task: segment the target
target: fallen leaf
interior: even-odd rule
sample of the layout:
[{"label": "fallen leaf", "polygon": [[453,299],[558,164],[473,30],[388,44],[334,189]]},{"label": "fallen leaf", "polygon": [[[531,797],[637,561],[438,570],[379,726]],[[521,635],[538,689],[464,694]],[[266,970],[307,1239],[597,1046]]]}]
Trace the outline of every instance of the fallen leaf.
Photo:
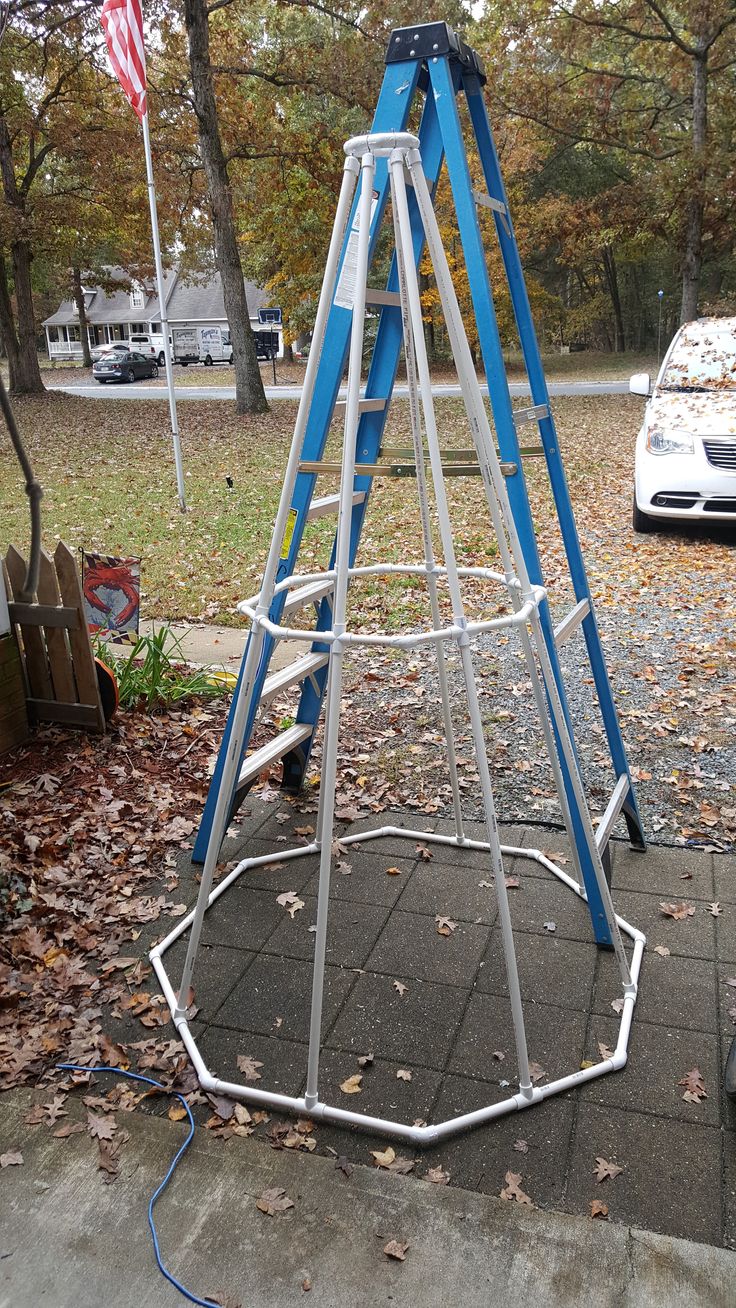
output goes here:
[{"label": "fallen leaf", "polygon": [[305,902],[299,898],[295,891],[287,891],[277,897],[277,903],[286,908],[292,920],[297,912],[304,908]]},{"label": "fallen leaf", "polygon": [[700,1103],[702,1099],[707,1098],[707,1093],[702,1074],[699,1068],[693,1067],[685,1076],[678,1081],[678,1086],[684,1087],[683,1100],[690,1103]]},{"label": "fallen leaf", "polygon": [[448,1185],[450,1178],[450,1174],[439,1165],[428,1169],[425,1175],[424,1179],[431,1183],[441,1185]]},{"label": "fallen leaf", "polygon": [[622,1173],[624,1169],[616,1164],[608,1161],[598,1155],[596,1158],[596,1167],[593,1169],[597,1184],[607,1179],[615,1179],[615,1177]]},{"label": "fallen leaf", "polygon": [[607,1205],[601,1201],[595,1199],[590,1201],[590,1215],[591,1219],[599,1218],[605,1220],[608,1218],[609,1210]]},{"label": "fallen leaf", "polygon": [[544,929],[549,933],[554,933],[556,930],[556,923],[553,921],[548,921],[543,924]]},{"label": "fallen leaf", "polygon": [[521,1190],[522,1175],[508,1171],[505,1175],[506,1186],[500,1191],[500,1197],[508,1201],[513,1201],[530,1206],[533,1206],[531,1198]]},{"label": "fallen leaf", "polygon": [[662,957],[666,957],[670,956],[671,952],[669,948],[663,945],[655,945],[653,951]]},{"label": "fallen leaf", "polygon": [[304,1278],[301,1284],[301,1288],[303,1292],[309,1292],[312,1288],[312,1284],[310,1278]]},{"label": "fallen leaf", "polygon": [[432,852],[426,845],[416,844],[416,852],[419,856],[421,860],[426,862],[431,860],[434,857]]},{"label": "fallen leaf", "polygon": [[80,1133],[85,1131],[85,1124],[80,1121],[72,1123],[67,1123],[63,1125],[53,1133],[54,1138],[65,1139],[74,1134]]},{"label": "fallen leaf", "polygon": [[335,1166],[335,1170],[340,1170],[346,1178],[350,1178],[353,1172],[353,1168],[346,1156],[340,1156],[336,1159]]},{"label": "fallen leaf", "polygon": [[175,1102],[169,1107],[167,1115],[170,1120],[175,1122],[183,1120],[187,1117],[187,1112],[185,1107],[181,1103]]},{"label": "fallen leaf", "polygon": [[392,1147],[388,1146],[385,1151],[371,1151],[375,1166],[388,1169],[396,1157],[396,1154]]},{"label": "fallen leaf", "polygon": [[400,981],[394,979],[393,987],[399,994],[401,997],[408,990],[408,986]]},{"label": "fallen leaf", "polygon": [[624,1000],[620,998],[615,998],[617,999],[612,1000],[610,1004],[611,1008],[619,1015],[623,1012],[624,1004]]},{"label": "fallen leaf", "polygon": [[546,1077],[546,1071],[537,1062],[531,1061],[529,1063],[529,1072],[531,1080],[534,1083]]},{"label": "fallen leaf", "polygon": [[360,1067],[367,1067],[372,1065],[374,1061],[374,1054],[369,1052],[368,1054],[359,1056],[357,1060]]},{"label": "fallen leaf", "polygon": [[389,1257],[401,1261],[405,1261],[406,1253],[410,1246],[408,1241],[402,1242],[392,1239],[383,1247],[383,1253]]},{"label": "fallen leaf", "polygon": [[409,1083],[412,1079],[412,1073],[410,1070],[400,1069],[396,1073],[396,1078]]},{"label": "fallen leaf", "polygon": [[670,903],[660,902],[660,908],[663,914],[676,920],[683,920],[695,914],[695,906],[684,901]]},{"label": "fallen leaf", "polygon": [[709,904],[707,910],[712,916],[716,917],[721,915],[723,910],[719,902],[714,902]]},{"label": "fallen leaf", "polygon": [[448,937],[453,934],[458,924],[445,915],[438,915],[434,918],[437,924],[437,933],[443,936]]},{"label": "fallen leaf", "polygon": [[358,1073],[349,1077],[340,1084],[340,1090],[345,1094],[350,1095],[360,1093],[361,1089],[362,1074]]},{"label": "fallen leaf", "polygon": [[506,889],[518,888],[520,884],[519,878],[514,876],[508,876],[504,878],[505,882]]},{"label": "fallen leaf", "polygon": [[87,1131],[92,1138],[100,1140],[111,1140],[117,1128],[114,1118],[110,1117],[102,1117],[94,1114],[88,1110],[87,1115]]},{"label": "fallen leaf", "polygon": [[391,866],[386,869],[386,874],[389,876],[397,876],[401,875],[401,869],[395,866]]},{"label": "fallen leaf", "polygon": [[598,1049],[601,1059],[606,1060],[613,1057],[613,1051],[603,1042],[599,1041],[597,1044]]},{"label": "fallen leaf", "polygon": [[18,1150],[14,1150],[0,1154],[0,1168],[4,1169],[5,1167],[22,1165],[24,1161],[22,1152]]},{"label": "fallen leaf", "polygon": [[286,1193],[284,1187],[273,1187],[263,1191],[257,1199],[256,1204],[257,1209],[267,1215],[272,1216],[282,1213],[294,1206],[294,1202]]},{"label": "fallen leaf", "polygon": [[513,1148],[515,1151],[520,1152],[524,1154],[528,1153],[529,1148],[528,1143],[525,1139],[517,1139],[514,1143]]},{"label": "fallen leaf", "polygon": [[262,1067],[263,1063],[248,1055],[237,1055],[236,1062],[238,1068],[243,1074],[246,1081],[256,1081],[262,1078],[258,1069]]}]

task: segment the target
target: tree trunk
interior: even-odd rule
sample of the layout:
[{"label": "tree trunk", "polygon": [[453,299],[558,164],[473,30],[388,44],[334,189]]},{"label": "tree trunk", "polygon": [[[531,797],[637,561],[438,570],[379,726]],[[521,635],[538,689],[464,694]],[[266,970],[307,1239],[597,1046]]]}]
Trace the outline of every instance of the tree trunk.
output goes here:
[{"label": "tree trunk", "polygon": [[85,306],[84,295],[81,278],[81,270],[75,266],[72,270],[72,282],[73,296],[78,312],[80,335],[82,350],[83,367],[90,368],[92,364],[89,342],[89,326]]},{"label": "tree trunk", "polygon": [[681,324],[697,318],[698,298],[702,259],[702,239],[705,202],[707,111],[707,53],[694,57],[692,109],[692,155],[693,163],[690,195],[686,207],[686,227],[682,279]]},{"label": "tree trunk", "polygon": [[614,255],[611,246],[603,246],[603,265],[606,283],[613,309],[615,326],[614,349],[616,353],[624,352],[626,348],[625,330],[618,283],[618,274]]},{"label": "tree trunk", "polygon": [[[18,237],[9,244],[17,315],[17,328],[12,308],[7,277],[8,270],[3,256],[3,286],[0,297],[4,301],[0,309],[9,363],[9,390],[13,393],[43,393],[45,389],[41,377],[36,346],[36,330],[31,281],[31,251],[27,240]],[[5,116],[0,113],[0,172],[4,199],[15,219],[15,230],[21,230],[26,216],[24,196],[17,184],[10,136]]]},{"label": "tree trunk", "polygon": [[185,15],[195,111],[198,123],[199,139],[211,206],[217,266],[222,280],[225,308],[230,328],[236,384],[236,412],[241,413],[261,413],[268,409],[256,354],[255,338],[251,329],[242,268],[238,247],[227,167],[220,135],[209,49],[208,15],[205,0],[185,0]]}]

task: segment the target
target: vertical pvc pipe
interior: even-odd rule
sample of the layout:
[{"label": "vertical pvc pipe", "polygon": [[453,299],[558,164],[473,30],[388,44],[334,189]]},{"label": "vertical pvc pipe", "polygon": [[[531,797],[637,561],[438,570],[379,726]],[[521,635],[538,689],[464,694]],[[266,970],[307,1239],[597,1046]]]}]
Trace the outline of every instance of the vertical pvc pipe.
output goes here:
[{"label": "vertical pvc pipe", "polygon": [[[518,1063],[520,1092],[526,1098],[531,1098],[533,1091],[530,1076],[523,1010],[517,964],[492,786],[468,634],[464,632],[458,639],[469,713],[489,839],[491,865],[496,888]],[[431,380],[423,335],[421,306],[416,268],[411,264],[407,269],[407,291],[413,327],[428,446],[447,576],[453,607],[454,622],[459,628],[466,625],[458,577],[431,390]],[[395,151],[390,160],[395,189],[395,198],[402,243],[410,249],[410,225],[404,174],[405,151]],[[421,163],[418,151],[412,151],[408,157]],[[425,232],[431,255],[430,232],[425,222]]]},{"label": "vertical pvc pipe", "polygon": [[[394,234],[409,398],[410,420],[416,467],[417,485],[431,616],[434,628],[439,630],[441,623],[434,552],[432,540],[417,383],[416,360],[408,306],[404,251],[402,247],[394,203],[393,208]],[[464,832],[453,726],[448,686],[446,656],[443,644],[437,643],[436,650],[438,675],[457,840],[463,842]],[[393,198],[393,173],[390,172],[391,193]]]},{"label": "vertical pvc pipe", "polygon": [[227,752],[220,779],[191,933],[181,981],[176,1018],[185,1015],[188,995],[212,883],[238,777],[246,723],[265,634],[257,619],[267,616],[272,599],[282,542],[286,528],[312,396],[319,358],[332,299],[344,228],[347,220],[359,167],[355,159],[346,159],[337,211],[331,239],[315,325],[313,354],[311,350],[272,538],[255,617],[251,630],[240,684],[238,688],[227,743]]},{"label": "vertical pvc pipe", "polygon": [[320,864],[305,1102],[308,1110],[317,1104],[322,1014],[332,852],[331,835],[334,817],[338,741],[344,646],[340,638],[345,632],[355,458],[358,426],[372,199],[375,164],[373,154],[365,153],[361,161],[361,189],[359,207],[359,221],[343,447],[343,455],[338,516],[333,617],[333,630],[338,638],[330,645],[325,737],[321,781]]}]

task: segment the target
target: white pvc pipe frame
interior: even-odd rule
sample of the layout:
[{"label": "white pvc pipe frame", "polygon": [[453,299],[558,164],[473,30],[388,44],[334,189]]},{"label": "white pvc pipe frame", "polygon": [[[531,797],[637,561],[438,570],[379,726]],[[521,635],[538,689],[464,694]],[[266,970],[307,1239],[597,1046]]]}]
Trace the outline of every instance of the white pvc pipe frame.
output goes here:
[{"label": "white pvc pipe frame", "polygon": [[[212,1074],[200,1054],[186,1015],[176,1016],[177,997],[163,963],[163,955],[191,926],[195,913],[192,909],[150,953],[150,959],[181,1038],[194,1067],[203,1090],[320,1121],[353,1126],[409,1142],[419,1147],[428,1147],[455,1134],[532,1105],[624,1067],[627,1061],[628,1045],[642,957],[646,942],[644,934],[616,915],[618,928],[634,942],[630,965],[631,985],[625,987],[618,1038],[612,1056],[541,1086],[534,1085],[531,1096],[515,1094],[495,1103],[437,1124],[418,1126],[372,1116],[319,1101],[308,1107],[304,1096],[289,1096],[225,1080]],[[340,843],[347,846],[387,837],[420,841],[470,850],[489,851],[489,843],[467,838],[461,841],[453,836],[389,825],[340,837]],[[242,860],[210,893],[207,905],[208,910],[244,871],[320,853],[319,842],[313,841],[306,845]],[[501,845],[502,855],[529,859],[542,865],[585,902],[585,891],[540,850]]]},{"label": "white pvc pipe frame", "polygon": [[[620,968],[624,993],[619,1037],[613,1057],[538,1088],[531,1083],[518,972],[501,857],[504,853],[537,860],[584,900],[585,890],[539,851],[500,845],[470,650],[470,637],[494,629],[518,627],[559,791],[560,775],[529,637],[532,631],[546,687],[550,680],[539,638],[538,606],[547,592],[529,581],[478,387],[414,137],[389,134],[352,139],[345,147],[348,156],[315,327],[315,335],[261,593],[237,607],[251,618],[251,642],[195,909],[150,953],[151,960],[203,1088],[315,1118],[358,1126],[425,1145],[624,1067],[645,937],[614,913],[587,811],[586,839],[595,856],[595,869]],[[442,664],[442,644],[454,640],[461,657],[479,771],[489,842],[465,839],[457,812],[458,831],[453,837],[390,826],[341,838],[345,845],[389,835],[488,851],[496,885],[519,1067],[519,1092],[493,1105],[433,1126],[411,1126],[326,1104],[318,1098],[318,1078],[342,657],[347,644],[409,648],[434,642]],[[275,580],[278,555],[289,506],[337,269],[339,247],[357,172],[361,172],[354,322],[363,323],[374,160],[376,154],[389,155],[405,341],[412,335],[416,353],[410,350],[410,387],[421,386],[426,435],[446,565],[439,568],[425,544],[425,564],[348,566],[363,330],[352,331],[335,570]],[[286,1096],[221,1080],[208,1072],[189,1029],[185,1003],[206,911],[244,870],[316,853],[321,857],[306,1089],[303,1097]],[[333,628],[318,635],[330,648],[323,773],[317,838],[309,845],[243,861],[214,889],[214,872],[227,816],[228,799],[235,782],[245,713],[263,636],[313,643],[315,633],[279,626],[267,617],[274,595],[293,587],[326,580],[334,582]],[[412,248],[403,167],[412,174],[478,455],[504,573],[484,568],[458,568],[455,557],[421,327],[421,313],[415,265],[403,257],[402,247]],[[424,575],[431,593],[440,575],[447,579],[454,613],[451,626],[393,636],[346,632],[346,593],[352,577],[392,574]],[[460,576],[498,581],[506,587],[513,611],[499,618],[468,622],[459,589]],[[162,960],[167,949],[191,926],[191,935],[178,995],[174,992]],[[582,790],[559,702],[554,694],[550,704],[576,789]],[[634,947],[630,966],[618,932],[630,936]],[[412,410],[413,439],[418,440],[417,414]],[[418,478],[420,500],[426,499],[426,484]],[[559,795],[569,831],[564,791]]]}]

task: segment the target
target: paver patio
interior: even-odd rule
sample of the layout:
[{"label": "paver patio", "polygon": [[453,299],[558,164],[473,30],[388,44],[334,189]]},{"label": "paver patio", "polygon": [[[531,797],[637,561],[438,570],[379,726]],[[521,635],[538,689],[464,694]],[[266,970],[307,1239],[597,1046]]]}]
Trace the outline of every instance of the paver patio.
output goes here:
[{"label": "paver patio", "polygon": [[[523,1187],[537,1206],[588,1214],[592,1198],[605,1200],[612,1219],[673,1235],[736,1248],[736,1108],[722,1094],[722,1068],[734,1029],[735,990],[726,983],[736,972],[736,863],[731,857],[661,846],[636,855],[624,842],[613,842],[613,884],[616,910],[648,935],[627,1067],[521,1113],[514,1113],[420,1154],[396,1143],[397,1154],[416,1156],[416,1175],[440,1163],[454,1185],[498,1195],[508,1170],[523,1174]],[[370,1114],[436,1121],[507,1097],[516,1079],[516,1065],[494,893],[484,855],[434,846],[429,863],[417,856],[415,841],[385,838],[348,849],[349,872],[333,872],[323,1023],[320,1098]],[[244,1053],[261,1061],[262,1087],[294,1095],[304,1090],[316,897],[315,856],[247,872],[208,913],[194,981],[197,1039],[211,1072],[238,1081],[236,1057]],[[621,989],[614,957],[592,944],[586,906],[537,864],[516,858],[505,869],[520,885],[509,890],[531,1055],[550,1080],[600,1056],[597,1044],[614,1045],[619,1022],[610,1005]],[[227,861],[292,847],[302,839],[293,829],[313,821],[287,803],[277,806],[249,797],[238,833],[223,848]],[[387,1140],[366,1133],[318,1124],[318,1147],[363,1163]],[[503,843],[565,854],[565,837],[550,829],[504,827]],[[679,1081],[694,1066],[702,1072],[708,1096],[698,1103],[685,1102]],[[421,825],[414,816],[384,813],[348,828],[352,832],[378,825]],[[597,1155],[621,1165],[622,1175],[598,1185],[593,1175]],[[680,921],[662,915],[660,902],[686,900],[696,912]],[[179,886],[193,900],[198,872],[182,857]],[[296,890],[306,905],[292,919],[275,897]],[[167,955],[170,976],[178,982],[185,944],[180,940]],[[361,1094],[344,1096],[339,1083],[363,1070]],[[436,914],[447,914],[459,925],[448,938],[437,933]],[[371,1052],[375,1062],[361,1070],[356,1058]],[[449,824],[429,819],[431,829],[450,830]]]}]

